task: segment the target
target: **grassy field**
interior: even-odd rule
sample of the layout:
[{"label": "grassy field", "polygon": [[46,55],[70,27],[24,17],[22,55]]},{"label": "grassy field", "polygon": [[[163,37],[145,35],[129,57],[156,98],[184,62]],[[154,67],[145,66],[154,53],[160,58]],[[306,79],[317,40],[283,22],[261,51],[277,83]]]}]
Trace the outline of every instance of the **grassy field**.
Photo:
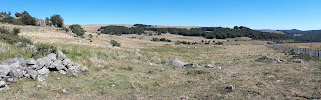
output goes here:
[{"label": "grassy field", "polygon": [[[286,44],[280,44],[283,46],[293,47],[298,48],[304,48],[311,49],[311,43],[290,43]],[[321,43],[312,43],[312,49],[315,50],[321,50]]]},{"label": "grassy field", "polygon": [[[200,41],[206,39],[199,37],[186,37],[168,34],[160,36],[137,36],[143,39],[134,39],[128,38],[136,35],[113,36],[105,35],[97,35],[93,32],[87,32],[85,36],[88,40],[87,34],[93,34],[92,43],[87,40],[78,43],[79,37],[73,37],[71,33],[66,33],[62,31],[53,31],[49,28],[43,32],[36,32],[22,31],[21,36],[30,37],[34,42],[51,44],[64,51],[68,58],[89,68],[89,72],[81,73],[76,77],[71,77],[57,73],[51,73],[44,83],[28,79],[24,79],[9,86],[12,90],[0,92],[1,99],[69,99],[80,100],[78,99],[90,100],[101,99],[99,100],[114,99],[179,99],[182,97],[186,97],[190,99],[293,99],[320,98],[321,92],[321,66],[319,61],[305,61],[305,63],[295,63],[291,62],[281,63],[269,63],[251,62],[251,60],[259,58],[265,55],[280,59],[291,59],[291,56],[287,55],[278,50],[261,45],[256,44],[265,44],[267,41],[253,41],[249,40],[245,41],[217,40],[222,41],[226,44],[233,44],[237,43],[241,45],[173,45],[175,42],[153,42],[149,40],[154,37],[167,37],[173,40],[183,40]],[[200,65],[212,64],[221,66],[223,70],[216,70],[204,68],[184,68],[162,65],[166,60],[172,58],[177,58],[188,63],[196,63]],[[31,51],[1,42],[0,45],[8,49],[9,53],[0,53],[1,61],[5,59],[15,57],[19,55],[26,59],[30,56]],[[115,49],[111,47],[110,40],[116,40],[122,44],[121,49]],[[126,50],[130,48],[139,48],[142,52],[133,52]],[[231,91],[224,89],[230,85],[235,86],[235,90]],[[65,87],[71,91],[68,95],[61,92]],[[23,26],[31,29],[37,27],[33,26]]]}]

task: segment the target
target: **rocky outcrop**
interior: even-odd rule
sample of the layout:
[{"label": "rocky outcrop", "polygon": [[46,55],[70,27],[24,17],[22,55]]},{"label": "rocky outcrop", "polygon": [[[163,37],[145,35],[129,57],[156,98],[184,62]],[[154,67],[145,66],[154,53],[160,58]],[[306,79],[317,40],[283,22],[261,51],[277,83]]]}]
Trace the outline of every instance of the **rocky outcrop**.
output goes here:
[{"label": "rocky outcrop", "polygon": [[46,26],[46,24],[45,20],[36,18],[34,18],[36,21],[36,25],[42,26]]},{"label": "rocky outcrop", "polygon": [[175,67],[181,67],[185,65],[187,63],[180,61],[182,60],[180,60],[176,58],[175,59],[171,59],[165,60],[167,61],[163,64],[169,66],[171,65]]},{"label": "rocky outcrop", "polygon": [[[78,71],[79,72],[84,72],[88,71],[88,67],[82,66],[72,61],[65,56],[62,52],[58,50],[58,55],[54,54],[50,54],[45,57],[40,58],[36,60],[32,59],[25,60],[21,58],[14,58],[8,59],[2,62],[0,66],[0,79],[4,79],[8,81],[6,82],[12,83],[17,82],[19,79],[24,77],[27,78],[40,81],[41,82],[45,81],[45,79],[52,71],[56,71],[62,74],[67,74],[71,76],[77,76]],[[3,89],[1,90],[6,90],[4,89]]]},{"label": "rocky outcrop", "polygon": [[[174,59],[170,59],[166,60],[166,63],[165,61],[164,65],[178,67],[195,67],[193,68],[199,67],[203,67],[195,63],[187,63],[183,62],[180,60],[176,58]],[[209,64],[203,66],[204,68],[213,69],[221,70],[222,68],[220,66],[216,66]]]},{"label": "rocky outcrop", "polygon": [[283,63],[278,59],[267,56],[264,56],[262,57],[251,61],[254,62],[266,62],[279,63]]}]

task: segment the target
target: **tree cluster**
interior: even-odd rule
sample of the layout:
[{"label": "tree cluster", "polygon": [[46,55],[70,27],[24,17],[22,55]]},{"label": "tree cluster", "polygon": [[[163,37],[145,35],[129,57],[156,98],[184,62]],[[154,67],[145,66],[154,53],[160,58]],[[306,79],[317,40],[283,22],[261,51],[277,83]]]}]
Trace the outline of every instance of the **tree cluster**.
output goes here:
[{"label": "tree cluster", "polygon": [[284,40],[291,39],[290,37],[282,34],[263,32],[256,31],[246,27],[240,26],[241,27],[235,26],[232,30],[231,28],[215,27],[205,27],[188,29],[182,28],[164,28],[144,27],[133,27],[129,28],[121,26],[108,26],[104,27],[101,27],[100,30],[102,34],[110,34],[114,35],[114,34],[118,35],[125,34],[141,34],[145,32],[143,31],[152,31],[157,33],[158,34],[168,33],[186,36],[202,36],[208,39],[214,39],[214,38],[218,39],[222,39],[240,37],[247,37],[251,38],[255,40]]},{"label": "tree cluster", "polygon": [[119,26],[104,26],[106,27],[101,27],[100,29],[102,34],[118,35],[125,34],[140,34],[144,33],[144,28],[137,27],[127,28],[129,27]]},{"label": "tree cluster", "polygon": [[171,40],[170,39],[162,38],[158,39],[160,38],[154,38],[150,41],[160,41],[167,42],[171,42]]},{"label": "tree cluster", "polygon": [[74,24],[74,25],[69,26],[70,30],[78,36],[83,36],[84,35],[86,31],[79,25],[78,24]]}]

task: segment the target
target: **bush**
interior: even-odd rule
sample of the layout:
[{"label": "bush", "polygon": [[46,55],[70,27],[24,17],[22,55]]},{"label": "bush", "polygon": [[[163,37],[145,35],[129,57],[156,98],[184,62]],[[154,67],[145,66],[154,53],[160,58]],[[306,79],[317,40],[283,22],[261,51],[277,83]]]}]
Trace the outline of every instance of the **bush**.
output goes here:
[{"label": "bush", "polygon": [[91,34],[87,35],[91,38],[94,36]]},{"label": "bush", "polygon": [[69,26],[70,30],[78,36],[83,36],[84,35],[86,31],[79,25],[78,24],[74,24],[74,25]]},{"label": "bush", "polygon": [[51,16],[50,20],[52,23],[52,25],[62,28],[64,24],[64,22],[63,18],[59,15],[55,15]]},{"label": "bush", "polygon": [[69,28],[63,27],[62,28],[65,32],[69,32]]},{"label": "bush", "polygon": [[4,34],[0,34],[0,40],[1,40],[10,44],[14,44],[18,42],[21,42],[23,44],[21,45],[19,46],[24,46],[28,44],[32,44],[31,40],[21,37],[20,37],[17,35]]},{"label": "bush", "polygon": [[13,35],[18,35],[20,32],[20,28],[15,28],[11,31],[7,29],[4,27],[0,27],[0,34],[4,34]]},{"label": "bush", "polygon": [[57,48],[52,45],[46,44],[40,44],[35,46],[37,46],[37,53],[34,53],[32,56],[32,58],[37,57],[41,57],[46,56],[51,53],[57,53]]},{"label": "bush", "polygon": [[121,45],[121,44],[114,40],[111,40],[110,42],[113,46],[120,47]]}]

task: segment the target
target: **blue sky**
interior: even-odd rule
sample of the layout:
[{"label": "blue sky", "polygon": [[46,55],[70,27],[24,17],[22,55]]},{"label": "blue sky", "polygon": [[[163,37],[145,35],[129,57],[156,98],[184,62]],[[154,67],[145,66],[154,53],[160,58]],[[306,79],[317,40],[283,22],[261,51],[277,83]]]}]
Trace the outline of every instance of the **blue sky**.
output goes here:
[{"label": "blue sky", "polygon": [[32,16],[43,19],[54,14],[60,14],[64,19],[66,24],[134,24],[138,23],[154,25],[186,26],[205,26],[209,27],[214,26],[228,27],[239,26],[246,26],[255,29],[299,29],[304,30],[321,29],[321,0],[1,0],[0,11],[10,11],[13,13],[17,12],[28,11]]}]

